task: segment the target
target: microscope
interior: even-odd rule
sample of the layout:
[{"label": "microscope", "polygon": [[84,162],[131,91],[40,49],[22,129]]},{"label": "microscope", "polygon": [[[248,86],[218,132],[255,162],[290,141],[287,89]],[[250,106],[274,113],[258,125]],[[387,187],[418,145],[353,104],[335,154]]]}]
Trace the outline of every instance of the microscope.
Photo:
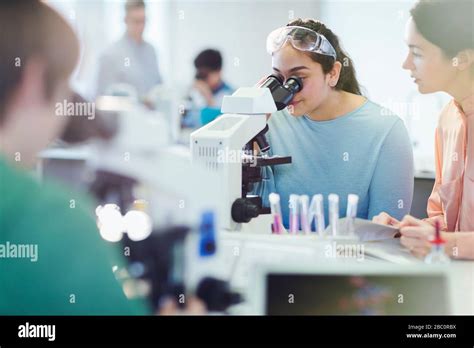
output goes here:
[{"label": "microscope", "polygon": [[224,214],[220,218],[220,226],[227,230],[236,230],[239,223],[247,223],[261,214],[270,214],[270,209],[263,206],[261,197],[250,194],[255,184],[262,181],[261,168],[265,166],[283,165],[291,163],[291,156],[267,156],[270,146],[265,136],[268,128],[266,115],[285,108],[291,101],[296,93],[303,88],[302,80],[295,76],[289,77],[285,82],[278,76],[270,75],[263,83],[256,87],[247,87],[239,88],[233,95],[224,97],[222,107],[223,114],[208,124],[195,131],[191,135],[191,153],[193,164],[199,164],[209,171],[217,173],[219,180],[215,184],[214,189],[218,190]]}]

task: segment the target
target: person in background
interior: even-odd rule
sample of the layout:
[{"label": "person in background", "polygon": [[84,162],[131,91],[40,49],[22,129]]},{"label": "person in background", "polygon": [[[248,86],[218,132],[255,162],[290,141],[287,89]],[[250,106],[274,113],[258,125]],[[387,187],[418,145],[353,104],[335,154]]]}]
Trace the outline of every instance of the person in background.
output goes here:
[{"label": "person in background", "polygon": [[426,256],[431,249],[430,241],[434,235],[436,222],[440,223],[443,231],[440,236],[446,241],[445,251],[453,258],[474,259],[474,38],[472,30],[473,22],[474,2],[465,0],[423,1],[417,3],[411,11],[411,16],[407,24],[406,39],[409,51],[402,68],[409,70],[420,93],[424,94],[442,91],[448,93],[453,99],[445,106],[440,115],[435,136],[435,157],[436,175],[435,184],[427,205],[428,218],[423,221],[408,215],[401,221],[384,212],[373,218],[374,222],[398,226],[401,233],[401,243],[414,254],[420,257]]},{"label": "person in background", "polygon": [[195,81],[188,97],[189,102],[189,106],[183,120],[183,127],[195,128],[203,125],[211,121],[220,114],[223,96],[232,94],[234,90],[222,79],[222,69],[223,61],[221,53],[217,50],[211,49],[207,49],[198,54],[194,61],[194,65],[196,69]]},{"label": "person in background", "polygon": [[[79,58],[79,42],[72,29],[61,16],[41,1],[1,1],[0,7],[0,131],[0,314],[5,315],[125,315],[150,313],[146,302],[128,300],[111,268],[125,265],[124,256],[112,245],[105,242],[100,236],[88,200],[51,183],[40,184],[28,173],[35,164],[38,152],[43,149],[62,132],[66,124],[66,117],[55,113],[55,103],[72,98],[67,82]],[[23,251],[23,257],[18,257],[20,247]],[[5,34],[14,32],[15,36]]]},{"label": "person in background", "polygon": [[96,95],[110,94],[114,85],[121,84],[126,84],[134,88],[139,98],[145,96],[155,85],[163,83],[159,72],[157,56],[152,45],[145,41],[143,37],[146,21],[145,3],[141,0],[127,0],[125,7],[125,17],[126,31],[122,38],[105,51],[100,59]]}]

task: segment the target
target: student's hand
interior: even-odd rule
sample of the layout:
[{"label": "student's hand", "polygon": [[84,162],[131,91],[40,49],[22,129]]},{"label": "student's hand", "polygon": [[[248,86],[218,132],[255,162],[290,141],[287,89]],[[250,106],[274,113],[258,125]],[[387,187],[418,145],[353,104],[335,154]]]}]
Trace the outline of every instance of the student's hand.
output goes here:
[{"label": "student's hand", "polygon": [[388,214],[384,212],[381,213],[373,217],[372,221],[375,223],[392,226],[398,228],[400,223],[400,221],[392,217]]},{"label": "student's hand", "polygon": [[417,219],[407,214],[400,223],[400,228],[401,236],[400,240],[402,245],[409,249],[411,253],[420,258],[424,257],[430,252],[431,248],[431,241],[434,236],[435,232],[435,227],[429,223],[422,220]]},{"label": "student's hand", "polygon": [[433,226],[435,226],[437,221],[440,223],[440,228],[442,231],[446,231],[447,227],[445,222],[444,215],[440,215],[429,218],[426,218],[422,220],[432,225]]},{"label": "student's hand", "polygon": [[204,81],[200,80],[195,80],[194,84],[194,88],[204,97],[208,106],[214,106],[214,98],[212,92],[212,91],[208,85]]}]

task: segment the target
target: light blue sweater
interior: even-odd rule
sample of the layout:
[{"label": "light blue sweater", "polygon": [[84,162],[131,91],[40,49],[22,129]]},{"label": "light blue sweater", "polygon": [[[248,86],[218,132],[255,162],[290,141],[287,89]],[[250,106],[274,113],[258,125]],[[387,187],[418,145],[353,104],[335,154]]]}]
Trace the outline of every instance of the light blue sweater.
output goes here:
[{"label": "light blue sweater", "polygon": [[284,226],[288,229],[289,213],[288,201],[290,193],[310,195],[320,193],[324,195],[325,215],[326,226],[328,222],[328,204],[327,197],[331,192],[340,195],[340,218],[346,215],[347,195],[352,192],[359,196],[358,217],[368,219],[384,211],[396,218],[401,218],[410,211],[413,195],[414,174],[413,155],[409,137],[402,120],[371,101],[366,101],[360,108],[330,121],[315,121],[306,116],[294,117],[285,110],[274,113],[268,122],[269,126],[267,138],[271,146],[270,155],[291,156],[293,163],[263,168],[263,181],[253,190],[264,198],[264,206],[268,206],[268,193],[275,192],[280,194]]}]

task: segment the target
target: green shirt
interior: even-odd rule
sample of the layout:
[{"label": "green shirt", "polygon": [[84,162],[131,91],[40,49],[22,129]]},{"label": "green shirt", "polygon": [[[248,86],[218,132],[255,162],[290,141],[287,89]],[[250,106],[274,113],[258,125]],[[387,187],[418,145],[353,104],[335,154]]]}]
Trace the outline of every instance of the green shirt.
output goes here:
[{"label": "green shirt", "polygon": [[121,315],[148,314],[144,302],[129,301],[123,293],[121,285],[115,278],[112,267],[116,265],[120,266],[124,264],[124,258],[116,245],[108,243],[101,238],[92,215],[91,205],[87,205],[75,194],[67,194],[65,190],[50,184],[39,184],[26,173],[9,165],[0,156],[0,315]]}]

